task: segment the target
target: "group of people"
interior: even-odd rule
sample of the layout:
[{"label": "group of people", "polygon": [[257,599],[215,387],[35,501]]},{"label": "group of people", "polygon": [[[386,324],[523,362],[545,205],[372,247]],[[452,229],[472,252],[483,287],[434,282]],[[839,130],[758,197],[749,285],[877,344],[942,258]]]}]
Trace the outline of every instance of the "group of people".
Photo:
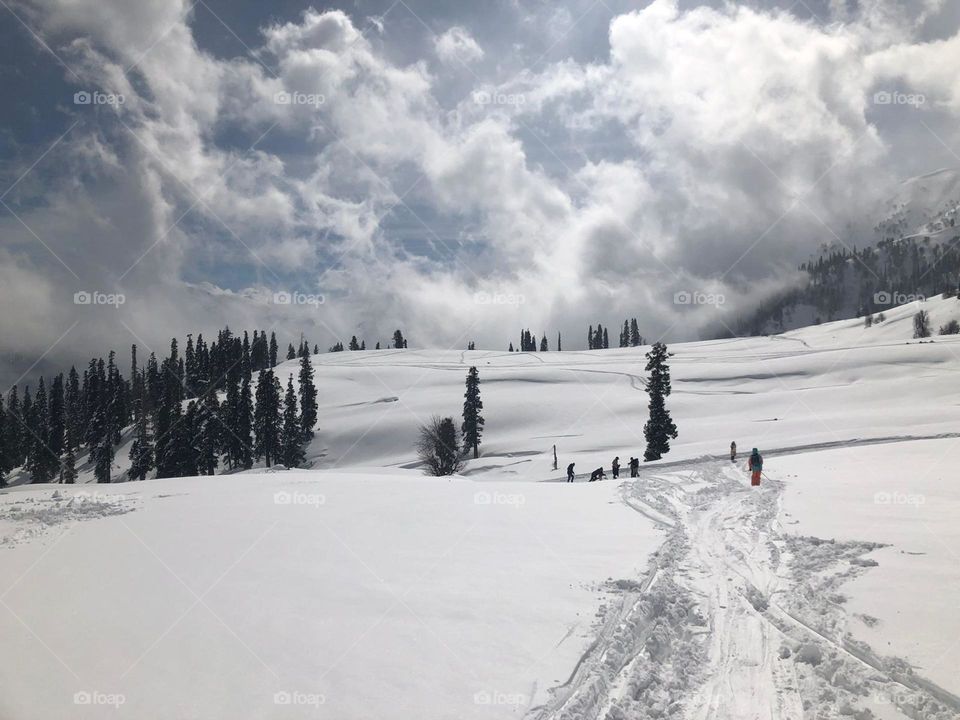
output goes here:
[{"label": "group of people", "polygon": [[[751,486],[759,486],[762,474],[763,459],[757,448],[753,448],[746,467],[751,474]],[[639,476],[639,458],[631,457],[629,463],[630,477],[635,478]],[[606,478],[603,467],[591,471],[589,482],[595,482]],[[619,479],[620,464],[619,455],[612,460],[611,469],[613,479]],[[575,463],[570,463],[567,467],[567,483],[573,483],[575,478]],[[737,450],[736,442],[732,441],[730,447],[730,462],[736,462]]]},{"label": "group of people", "polygon": [[[631,457],[629,461],[630,476],[634,478],[639,477],[639,466],[640,462],[638,458]],[[606,478],[603,466],[592,471],[590,475],[589,482],[599,481]],[[621,465],[618,456],[613,459],[611,466],[612,475],[613,479],[618,479]],[[575,463],[570,463],[567,468],[567,482],[574,483],[575,475]]]}]

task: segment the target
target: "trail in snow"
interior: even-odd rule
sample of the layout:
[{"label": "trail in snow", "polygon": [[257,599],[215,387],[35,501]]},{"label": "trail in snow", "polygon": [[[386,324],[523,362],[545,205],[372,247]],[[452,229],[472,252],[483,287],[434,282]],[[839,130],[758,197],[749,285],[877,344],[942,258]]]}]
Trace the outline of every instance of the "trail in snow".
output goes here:
[{"label": "trail in snow", "polygon": [[549,702],[527,713],[534,720],[570,720],[672,717],[694,720],[801,720],[806,717],[870,719],[881,706],[899,710],[902,716],[938,720],[960,717],[960,699],[916,675],[903,660],[882,657],[846,635],[846,616],[838,588],[875,564],[862,556],[881,546],[870,542],[837,542],[786,534],[779,521],[783,486],[775,479],[756,489],[745,484],[743,473],[729,463],[702,461],[691,469],[653,475],[622,484],[623,501],[663,527],[667,536],[643,582],[621,581],[610,584],[619,591],[620,603],[605,607],[596,638],[566,683],[552,691]]}]

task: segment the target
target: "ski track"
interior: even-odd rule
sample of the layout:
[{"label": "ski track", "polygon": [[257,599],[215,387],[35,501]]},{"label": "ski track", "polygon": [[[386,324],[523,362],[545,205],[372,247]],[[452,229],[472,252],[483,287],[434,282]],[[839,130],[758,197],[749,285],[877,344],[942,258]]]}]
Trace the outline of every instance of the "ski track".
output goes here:
[{"label": "ski track", "polygon": [[[733,463],[703,459],[683,463],[691,468],[657,473],[658,468],[621,484],[622,501],[663,528],[666,537],[643,579],[609,582],[614,599],[601,608],[595,639],[579,660],[566,682],[550,691],[548,702],[527,712],[527,720],[628,720],[632,718],[682,718],[686,720],[796,720],[849,717],[864,720],[878,717],[870,708],[887,705],[886,717],[944,720],[960,718],[960,699],[917,675],[903,659],[882,657],[846,633],[847,616],[837,589],[870,568],[862,556],[882,546],[869,542],[840,542],[787,534],[779,522],[784,486],[774,478],[757,489],[744,483],[744,474]],[[902,439],[884,438],[869,442],[894,442]]]}]

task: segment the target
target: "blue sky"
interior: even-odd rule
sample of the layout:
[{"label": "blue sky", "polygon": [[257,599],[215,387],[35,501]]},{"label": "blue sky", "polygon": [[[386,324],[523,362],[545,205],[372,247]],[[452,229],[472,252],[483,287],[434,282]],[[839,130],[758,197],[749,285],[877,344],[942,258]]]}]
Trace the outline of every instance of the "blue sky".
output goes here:
[{"label": "blue sky", "polygon": [[[170,336],[231,326],[273,328],[286,340],[305,334],[323,347],[356,333],[372,345],[402,326],[415,345],[504,348],[521,327],[581,339],[586,325],[638,316],[645,336],[677,339],[717,330],[793,281],[795,267],[824,242],[864,245],[903,178],[959,163],[956,115],[960,107],[958,9],[945,1],[741,3],[492,0],[488,2],[367,1],[312,7],[308,3],[164,0],[15,0],[0,10],[0,77],[5,99],[0,112],[0,300],[5,308],[0,329],[3,378],[75,361],[106,347],[164,347]],[[677,307],[672,297],[682,290],[724,294],[724,307]],[[324,304],[278,305],[275,294],[289,291],[324,297]],[[76,304],[78,291],[124,296],[121,305]],[[90,93],[91,104],[75,103],[76,92]]]}]

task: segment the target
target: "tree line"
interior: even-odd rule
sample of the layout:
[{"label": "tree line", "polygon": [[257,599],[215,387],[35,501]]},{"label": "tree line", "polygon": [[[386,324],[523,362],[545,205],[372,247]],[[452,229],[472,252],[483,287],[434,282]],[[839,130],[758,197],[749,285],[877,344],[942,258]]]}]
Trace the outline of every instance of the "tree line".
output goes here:
[{"label": "tree line", "polygon": [[[293,353],[300,359],[298,386],[295,390],[291,374],[284,394],[273,369],[277,364],[278,345],[274,333],[258,331],[238,337],[225,327],[212,343],[189,335],[182,354],[177,339],[172,339],[168,355],[160,361],[153,352],[141,367],[136,344],[131,347],[129,380],[119,370],[114,350],[104,358],[92,358],[81,376],[75,367],[52,378],[49,386],[44,376],[39,379],[34,393],[28,385],[21,395],[16,385],[9,392],[5,403],[0,396],[0,486],[10,471],[18,467],[29,473],[31,483],[76,482],[78,456],[85,450],[98,483],[111,482],[116,447],[121,443],[125,429],[132,427],[133,439],[129,452],[131,465],[126,474],[130,480],[143,480],[152,472],[159,477],[215,474],[221,463],[228,469],[249,469],[255,461],[296,467],[304,461],[304,445],[313,437],[317,416],[317,394],[309,344],[303,339]],[[255,371],[257,375],[255,398],[252,390]]]}]

